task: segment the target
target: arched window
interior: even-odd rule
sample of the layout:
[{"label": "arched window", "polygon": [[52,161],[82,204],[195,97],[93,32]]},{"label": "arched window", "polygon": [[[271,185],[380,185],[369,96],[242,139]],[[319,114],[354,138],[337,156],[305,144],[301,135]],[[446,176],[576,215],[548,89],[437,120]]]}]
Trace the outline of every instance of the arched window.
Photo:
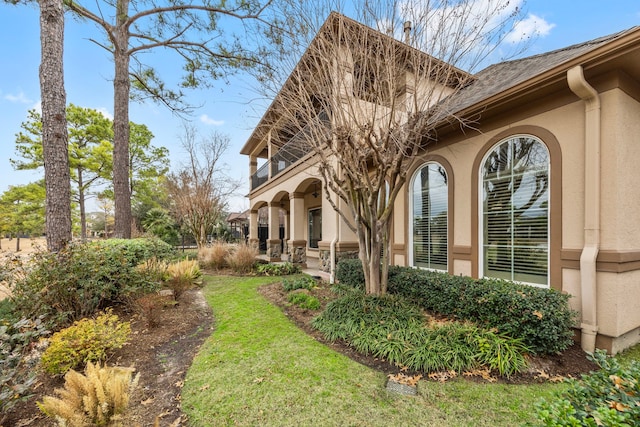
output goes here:
[{"label": "arched window", "polygon": [[446,271],[448,270],[448,182],[446,170],[439,163],[429,162],[418,169],[411,180],[410,211],[410,235],[411,243],[410,264],[415,267]]},{"label": "arched window", "polygon": [[549,198],[550,170],[549,153],[544,143],[531,135],[516,135],[502,141],[489,150],[482,163],[480,174],[480,212],[481,224],[479,228],[481,248],[480,259],[480,276],[499,278],[543,286],[549,286]]}]

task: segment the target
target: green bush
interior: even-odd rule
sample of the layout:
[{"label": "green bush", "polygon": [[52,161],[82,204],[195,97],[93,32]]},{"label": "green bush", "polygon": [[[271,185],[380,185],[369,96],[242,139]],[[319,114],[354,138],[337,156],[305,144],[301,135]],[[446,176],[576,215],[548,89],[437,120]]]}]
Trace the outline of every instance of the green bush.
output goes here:
[{"label": "green bush", "polygon": [[46,372],[55,375],[61,375],[88,362],[104,361],[111,351],[122,347],[127,341],[131,332],[130,322],[119,322],[118,316],[107,312],[94,319],[86,318],[76,322],[71,326],[56,333],[51,337],[50,342],[41,359],[41,365]]},{"label": "green bush", "polygon": [[522,370],[526,365],[525,355],[528,351],[521,341],[479,328],[473,324],[456,322],[428,325],[419,307],[398,296],[393,295],[377,296],[366,295],[358,291],[347,292],[340,298],[329,303],[322,314],[313,320],[312,324],[330,340],[342,339],[346,341],[361,353],[381,358],[391,363],[426,372],[445,370],[465,371],[481,366],[485,366],[497,371],[502,375],[509,376]]},{"label": "green bush", "polygon": [[295,291],[288,294],[287,299],[290,303],[300,306],[302,308],[312,310],[318,310],[321,306],[318,298],[305,292],[298,290],[300,291]]},{"label": "green bush", "polygon": [[0,414],[5,414],[17,403],[29,397],[36,380],[36,373],[33,367],[38,357],[32,357],[30,348],[39,338],[50,334],[40,319],[34,321],[23,319],[13,323],[0,325]]},{"label": "green bush", "polygon": [[299,289],[305,289],[310,290],[318,285],[317,284],[316,280],[310,276],[305,275],[300,277],[284,279],[282,283],[284,292],[288,292]]},{"label": "green bush", "polygon": [[280,276],[298,274],[302,272],[299,266],[288,262],[278,264],[260,264],[256,266],[256,272],[258,275],[271,276]]},{"label": "green bush", "polygon": [[131,294],[142,294],[157,289],[159,284],[152,270],[135,268],[144,261],[146,256],[157,259],[171,255],[166,244],[156,239],[137,239],[129,240],[117,239],[97,242],[71,244],[65,249],[57,253],[40,252],[34,254],[31,260],[15,266],[9,278],[15,310],[21,317],[34,318],[44,314],[47,321],[62,326],[93,314],[98,310],[121,300]]},{"label": "green bush", "polygon": [[568,379],[569,389],[558,395],[551,401],[539,401],[536,406],[536,415],[541,424],[547,426],[590,426],[627,427],[640,425],[640,363],[635,361],[625,368],[621,367],[615,358],[608,358],[605,351],[598,350],[588,357],[600,366],[600,370],[583,375],[580,380]]},{"label": "green bush", "polygon": [[482,326],[496,329],[499,333],[520,339],[533,353],[550,354],[561,352],[573,343],[573,330],[576,314],[568,305],[569,296],[552,289],[547,289],[495,279],[477,279],[403,267],[391,267],[389,274],[388,292],[401,295],[414,301],[425,309],[459,319],[473,321]]},{"label": "green bush", "polygon": [[121,260],[132,267],[137,265],[153,257],[160,260],[170,259],[176,256],[174,248],[169,244],[158,238],[137,238],[135,239],[116,239],[96,240],[88,243],[90,248],[94,248],[99,251],[103,250],[108,253],[112,252],[118,254]]},{"label": "green bush", "polygon": [[364,286],[365,280],[361,261],[358,259],[344,259],[339,261],[336,267],[336,278],[339,284],[353,287],[364,290]]}]

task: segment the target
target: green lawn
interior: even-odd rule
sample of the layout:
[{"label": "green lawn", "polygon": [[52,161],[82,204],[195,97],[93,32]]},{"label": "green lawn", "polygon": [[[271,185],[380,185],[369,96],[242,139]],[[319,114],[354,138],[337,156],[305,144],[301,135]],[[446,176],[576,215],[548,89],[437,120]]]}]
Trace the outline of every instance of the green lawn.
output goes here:
[{"label": "green lawn", "polygon": [[205,296],[214,313],[216,329],[200,350],[188,372],[182,394],[182,409],[189,417],[191,425],[200,427],[226,425],[273,426],[514,426],[533,421],[533,402],[565,386],[556,384],[530,385],[478,384],[461,379],[442,384],[430,381],[421,381],[418,386],[418,396],[410,397],[391,394],[385,391],[385,375],[359,364],[319,343],[299,329],[277,308],[264,299],[255,289],[262,284],[278,280],[274,278],[209,277],[205,278]]}]

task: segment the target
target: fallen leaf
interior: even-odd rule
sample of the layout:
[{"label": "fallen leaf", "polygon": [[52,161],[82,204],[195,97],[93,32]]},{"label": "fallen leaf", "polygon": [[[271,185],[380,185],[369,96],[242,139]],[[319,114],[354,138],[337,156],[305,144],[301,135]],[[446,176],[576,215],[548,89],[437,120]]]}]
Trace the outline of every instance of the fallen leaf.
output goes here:
[{"label": "fallen leaf", "polygon": [[208,390],[210,387],[210,385],[209,384],[205,384],[207,385],[203,385],[202,388],[201,386],[199,390],[202,391]]},{"label": "fallen leaf", "polygon": [[150,404],[153,403],[154,399],[155,398],[149,398],[141,402],[142,405],[146,405],[145,406]]}]

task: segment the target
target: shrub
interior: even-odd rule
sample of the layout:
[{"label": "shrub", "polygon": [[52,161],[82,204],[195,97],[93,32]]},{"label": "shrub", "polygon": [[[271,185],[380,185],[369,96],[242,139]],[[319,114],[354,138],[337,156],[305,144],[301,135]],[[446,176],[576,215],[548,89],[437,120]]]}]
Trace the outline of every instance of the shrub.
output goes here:
[{"label": "shrub", "polygon": [[198,250],[198,260],[204,268],[220,269],[227,266],[227,262],[226,258],[229,256],[230,250],[229,245],[221,242],[216,242],[210,247],[203,247]]},{"label": "shrub", "polygon": [[401,297],[392,295],[378,296],[367,296],[358,291],[350,291],[340,298],[329,303],[322,314],[313,320],[312,324],[330,340],[342,339],[346,341],[359,352],[381,358],[391,363],[426,372],[448,370],[462,371],[473,369],[479,366],[486,366],[507,377],[522,370],[526,365],[525,355],[527,350],[520,340],[496,334],[469,323],[452,322],[427,326],[426,319],[418,307]]},{"label": "shrub", "polygon": [[364,286],[365,280],[361,261],[358,259],[343,259],[338,262],[336,269],[336,279],[340,284],[357,288],[364,290]]},{"label": "shrub", "polygon": [[174,299],[169,300],[170,297],[163,296],[156,293],[149,293],[133,300],[132,304],[134,308],[146,322],[147,327],[152,328],[158,326],[159,322],[160,312],[165,306],[169,305],[171,300],[175,303]]},{"label": "shrub", "polygon": [[270,264],[261,264],[257,265],[256,269],[257,275],[272,276],[280,276],[298,274],[302,272],[299,266],[288,262],[284,263],[276,264],[268,263]]},{"label": "shrub", "polygon": [[313,310],[318,310],[321,306],[318,298],[305,292],[298,290],[300,291],[295,291],[288,294],[287,299],[290,303],[294,304],[304,309]]},{"label": "shrub", "polygon": [[288,292],[299,289],[304,289],[309,290],[317,286],[316,280],[310,276],[304,274],[304,276],[293,278],[288,279],[284,279],[282,283],[284,292]]},{"label": "shrub", "polygon": [[158,241],[146,239],[135,239],[84,243],[74,243],[58,253],[39,252],[34,254],[30,261],[16,261],[8,278],[16,311],[25,318],[33,318],[44,315],[48,321],[60,326],[67,325],[73,321],[92,315],[98,310],[112,304],[119,302],[128,295],[145,293],[157,289],[159,285],[151,270],[135,267],[145,260],[144,256],[161,260],[167,253],[165,244]]},{"label": "shrub", "polygon": [[72,370],[66,373],[64,388],[55,390],[57,397],[45,396],[42,402],[38,402],[38,406],[45,415],[56,420],[61,425],[72,427],[99,426],[112,425],[127,408],[132,394],[137,386],[139,379],[139,374],[133,377],[134,368],[111,367],[95,365],[88,363],[84,375]]},{"label": "shrub", "polygon": [[77,321],[71,326],[56,333],[51,337],[49,346],[45,351],[41,360],[41,365],[46,372],[55,375],[60,375],[87,362],[104,361],[110,351],[122,347],[127,341],[131,332],[131,328],[129,322],[119,322],[119,317],[108,311],[94,319],[84,319]]},{"label": "shrub", "polygon": [[177,300],[184,291],[202,283],[199,279],[202,274],[197,261],[188,259],[169,264],[167,268],[167,285],[173,290],[175,299],[176,297]]},{"label": "shrub", "polygon": [[[17,403],[28,398],[32,387],[36,380],[34,365],[38,359],[33,356],[33,345],[39,338],[50,334],[40,319],[34,321],[23,319],[14,323],[0,325],[0,414],[6,414]],[[2,421],[2,416],[0,416],[0,424]]]},{"label": "shrub", "polygon": [[496,329],[499,333],[520,339],[532,352],[551,354],[561,352],[573,343],[573,327],[577,314],[569,308],[568,302],[569,296],[552,289],[547,289],[495,279],[485,279],[475,280],[471,278],[403,267],[392,267],[389,273],[389,292],[401,295],[414,301],[425,309],[459,319],[473,321],[482,326]]},{"label": "shrub", "polygon": [[227,263],[231,269],[238,273],[243,274],[249,273],[252,269],[256,261],[256,258],[258,253],[256,248],[250,245],[243,244],[237,246],[226,258]]},{"label": "shrub", "polygon": [[615,358],[608,358],[605,351],[598,350],[588,357],[599,365],[600,370],[582,375],[580,380],[568,379],[569,387],[566,391],[556,395],[552,401],[541,401],[536,404],[536,414],[539,421],[546,426],[575,426],[582,425],[589,426],[604,425],[610,427],[621,427],[640,425],[640,362],[634,361],[628,367],[622,368]]},{"label": "shrub", "polygon": [[161,260],[170,259],[176,255],[173,247],[167,243],[158,238],[138,238],[134,239],[115,239],[97,240],[89,242],[88,245],[92,248],[99,251],[114,252],[121,256],[121,260],[131,266],[135,266],[146,260],[154,257]]}]

